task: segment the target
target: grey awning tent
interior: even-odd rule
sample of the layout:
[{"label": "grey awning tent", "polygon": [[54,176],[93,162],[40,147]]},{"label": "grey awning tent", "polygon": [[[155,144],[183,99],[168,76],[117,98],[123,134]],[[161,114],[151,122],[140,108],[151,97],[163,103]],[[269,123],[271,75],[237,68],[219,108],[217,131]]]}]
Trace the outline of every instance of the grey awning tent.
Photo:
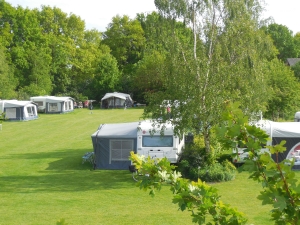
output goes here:
[{"label": "grey awning tent", "polygon": [[137,132],[138,122],[132,122],[130,123],[101,124],[96,132],[91,136],[93,145],[95,160],[95,169],[115,169],[126,170],[131,163],[129,159],[130,151],[134,151],[136,154],[137,138]]},{"label": "grey awning tent", "polygon": [[0,103],[0,113],[5,113],[5,117],[7,120],[14,121],[23,121],[34,120],[38,118],[37,107],[37,106],[34,102],[30,101],[7,100],[6,100],[1,100]]},{"label": "grey awning tent", "polygon": [[131,107],[133,103],[133,100],[132,100],[130,95],[128,94],[116,92],[112,92],[114,93],[106,93],[104,97],[101,100],[101,104],[102,108],[122,108],[126,104],[127,107]]},{"label": "grey awning tent", "polygon": [[273,146],[278,144],[282,141],[285,140],[286,142],[284,146],[285,148],[286,146],[286,151],[282,152],[277,155],[272,153],[272,157],[275,162],[280,162],[286,159],[292,159],[292,158],[296,159],[293,169],[300,169],[300,123],[298,122],[276,122],[268,120],[261,120],[254,124],[255,125],[265,131],[269,136],[271,140],[271,144],[269,141],[268,145],[273,145]]},{"label": "grey awning tent", "polygon": [[[294,155],[298,155],[299,154],[298,150],[300,150],[300,123],[298,122],[271,122],[272,144],[273,145],[279,144],[282,140],[286,140],[285,148],[286,146],[286,151],[282,153],[279,153],[278,158],[279,162],[285,159],[289,159],[290,158]],[[300,167],[300,161],[295,163],[295,168],[299,169]],[[276,160],[276,155],[272,155],[273,159]]]},{"label": "grey awning tent", "polygon": [[47,114],[61,113],[65,113],[70,112],[74,110],[74,99],[68,96],[35,96],[30,98],[30,100],[34,102],[38,105],[38,109],[40,112],[49,113]]}]

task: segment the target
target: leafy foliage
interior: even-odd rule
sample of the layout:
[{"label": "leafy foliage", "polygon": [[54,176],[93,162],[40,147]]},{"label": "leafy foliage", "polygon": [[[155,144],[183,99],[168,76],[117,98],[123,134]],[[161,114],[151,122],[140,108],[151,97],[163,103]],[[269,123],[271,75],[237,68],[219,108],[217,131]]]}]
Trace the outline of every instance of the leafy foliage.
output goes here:
[{"label": "leafy foliage", "polygon": [[297,105],[298,105],[300,100],[297,93],[300,87],[296,77],[294,75],[293,71],[288,67],[280,60],[275,59],[270,61],[266,69],[266,73],[269,77],[268,82],[270,97],[268,101],[267,111],[264,114],[266,118],[272,118],[272,120],[277,120],[280,118],[291,118],[298,109]]},{"label": "leafy foliage", "polygon": [[16,89],[17,83],[17,79],[14,77],[12,68],[9,65],[6,57],[4,48],[0,46],[0,91],[0,99],[8,99],[15,98],[16,96],[15,87]]},{"label": "leafy foliage", "polygon": [[217,128],[219,134],[218,136],[225,146],[235,146],[238,144],[246,148],[249,153],[249,158],[242,168],[250,172],[250,178],[261,183],[263,188],[258,197],[262,202],[262,204],[269,204],[273,206],[272,217],[276,224],[299,224],[300,207],[300,200],[299,185],[294,178],[295,174],[291,169],[294,164],[294,161],[286,160],[279,162],[272,159],[271,155],[275,155],[275,158],[278,158],[278,154],[283,152],[287,149],[284,146],[287,141],[282,141],[278,145],[272,146],[267,146],[271,152],[260,154],[261,146],[265,146],[269,137],[263,130],[253,125],[249,125],[241,110],[240,111],[238,103],[234,104],[227,102],[226,105],[226,111],[224,114],[224,123],[221,127]]},{"label": "leafy foliage", "polygon": [[[238,145],[246,148],[249,153],[249,158],[243,166],[243,169],[249,171],[250,175],[249,178],[262,184],[263,189],[258,196],[263,205],[268,204],[273,206],[271,215],[276,224],[289,224],[294,225],[299,224],[300,208],[300,195],[299,190],[300,186],[295,178],[295,174],[291,169],[294,164],[294,160],[273,161],[272,154],[278,159],[278,154],[287,150],[284,146],[287,141],[282,141],[278,145],[272,146],[267,146],[270,152],[261,153],[261,146],[266,146],[269,137],[262,129],[248,123],[248,117],[244,116],[239,104],[227,101],[225,104],[225,110],[223,114],[224,123],[215,128],[219,140],[225,148],[234,148]],[[131,151],[131,160],[138,170],[144,175],[142,180],[137,185],[144,190],[150,190],[150,194],[153,196],[156,190],[160,190],[163,182],[171,185],[171,190],[174,194],[173,203],[177,203],[181,210],[188,210],[192,212],[193,222],[204,225],[209,214],[216,224],[246,224],[246,219],[242,214],[221,202],[216,189],[210,187],[199,179],[198,182],[191,182],[186,179],[181,178],[181,174],[175,171],[166,158],[162,159],[151,159],[136,155]],[[206,224],[213,224],[209,222]]]},{"label": "leafy foliage", "polygon": [[[29,99],[30,96],[37,95],[59,95],[72,92],[94,98],[100,99],[105,92],[114,90],[119,82],[120,74],[116,60],[111,54],[109,47],[101,44],[102,38],[102,34],[95,30],[85,30],[85,25],[83,20],[79,17],[73,14],[68,15],[56,7],[42,6],[41,10],[18,7],[11,7],[9,3],[3,1],[0,3],[1,19],[1,43],[4,48],[5,59],[1,57],[1,63],[9,65],[3,67],[6,75],[0,78],[5,88],[1,89],[0,98],[8,98],[18,97],[18,99]],[[9,84],[7,84],[6,78],[9,78]]]},{"label": "leafy foliage", "polygon": [[170,100],[172,114],[177,118],[172,121],[178,131],[191,130],[195,133],[200,133],[203,137],[206,154],[214,154],[211,148],[212,137],[211,128],[221,120],[222,102],[226,100],[241,101],[244,108],[244,112],[249,114],[266,108],[270,94],[267,84],[267,78],[264,72],[268,60],[275,57],[275,50],[270,39],[259,27],[257,19],[261,9],[258,1],[205,1],[201,0],[193,1],[179,1],[175,0],[169,1],[155,0],[160,16],[164,18],[164,30],[169,35],[162,35],[161,44],[166,51],[160,51],[164,58],[164,66],[158,66],[162,88],[147,93],[146,98],[149,103],[144,114],[145,118],[153,117],[168,120],[168,118],[160,113],[163,100]]},{"label": "leafy foliage", "polygon": [[300,62],[297,63],[293,66],[291,68],[294,72],[295,77],[296,77],[299,83],[300,79]]},{"label": "leafy foliage", "polygon": [[225,161],[222,163],[215,163],[207,166],[203,168],[200,168],[198,177],[203,181],[210,182],[221,182],[233,180],[235,178],[236,170],[235,166],[230,162],[229,161]]},{"label": "leafy foliage", "polygon": [[[179,209],[183,211],[187,210],[191,212],[192,220],[194,223],[203,224],[245,224],[247,220],[244,215],[228,205],[223,203],[220,198],[216,189],[199,180],[196,182],[181,178],[181,174],[175,170],[173,165],[170,165],[169,161],[165,158],[161,159],[151,159],[150,157],[146,158],[135,154],[132,151],[130,158],[140,173],[144,175],[142,179],[137,184],[142,190],[149,191],[150,196],[155,196],[156,192],[154,191],[162,189],[162,184],[169,184],[174,195],[173,199],[173,203],[178,205]],[[211,221],[206,218],[211,215]]]},{"label": "leafy foliage", "polygon": [[195,181],[199,179],[199,178],[203,181],[209,182],[213,182],[228,181],[234,179],[236,171],[235,167],[232,163],[225,159],[219,159],[224,153],[213,145],[211,148],[212,150],[211,154],[207,154],[205,149],[203,137],[196,135],[194,138],[194,142],[186,145],[184,150],[181,154],[180,159],[177,170],[181,172],[184,178],[187,178]]},{"label": "leafy foliage", "polygon": [[135,64],[142,58],[142,54],[146,41],[144,35],[144,31],[141,26],[140,22],[136,19],[131,20],[128,16],[124,15],[122,18],[118,15],[113,17],[111,22],[108,26],[107,30],[103,34],[103,43],[110,47],[111,53],[115,58],[117,60],[120,71],[122,71],[122,75],[120,81],[121,88],[127,92],[133,89],[133,76],[135,68]]},{"label": "leafy foliage", "polygon": [[278,59],[283,60],[281,61],[285,62],[287,58],[295,58],[298,56],[299,50],[294,39],[292,31],[288,29],[288,27],[278,24],[274,23],[269,25],[269,26],[265,28],[267,34],[270,35],[276,48],[277,48],[279,53],[278,55]]}]

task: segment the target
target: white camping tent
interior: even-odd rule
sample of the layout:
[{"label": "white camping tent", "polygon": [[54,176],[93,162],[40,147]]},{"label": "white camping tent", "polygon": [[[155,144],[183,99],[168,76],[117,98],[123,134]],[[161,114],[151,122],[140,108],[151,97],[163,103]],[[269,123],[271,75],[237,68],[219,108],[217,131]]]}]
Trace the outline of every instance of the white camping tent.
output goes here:
[{"label": "white camping tent", "polygon": [[16,121],[22,121],[33,120],[38,118],[37,109],[37,105],[35,104],[31,101],[27,101],[9,100],[0,100],[0,113],[5,113],[5,117],[7,120]]},{"label": "white camping tent", "polygon": [[38,105],[38,109],[41,113],[42,112],[50,114],[59,113],[63,113],[70,112],[74,110],[74,99],[70,97],[66,97],[46,96],[34,96],[36,97],[31,97],[30,100],[34,102]]},{"label": "white camping tent", "polygon": [[106,93],[104,97],[101,100],[101,107],[104,108],[121,108],[125,106],[126,103],[126,107],[131,107],[133,103],[133,101],[130,96],[129,94],[122,93],[116,92],[112,92],[114,93]]}]

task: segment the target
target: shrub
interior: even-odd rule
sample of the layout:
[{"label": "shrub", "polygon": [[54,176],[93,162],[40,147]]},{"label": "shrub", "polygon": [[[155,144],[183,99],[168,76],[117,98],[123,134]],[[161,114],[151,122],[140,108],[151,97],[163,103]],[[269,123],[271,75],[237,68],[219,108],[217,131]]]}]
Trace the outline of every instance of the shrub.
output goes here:
[{"label": "shrub", "polygon": [[230,154],[226,154],[220,155],[221,150],[218,146],[218,142],[213,145],[217,147],[211,147],[212,153],[208,156],[205,150],[203,138],[200,136],[196,136],[193,143],[186,146],[181,156],[181,160],[178,164],[178,170],[184,178],[190,179],[195,181],[199,178],[204,181],[214,182],[227,181],[234,179],[236,170],[235,166],[231,162],[231,158]]},{"label": "shrub", "polygon": [[235,178],[236,169],[234,165],[230,162],[226,160],[222,163],[216,163],[203,168],[200,168],[199,173],[199,177],[202,181],[211,182],[216,182],[229,181]]}]

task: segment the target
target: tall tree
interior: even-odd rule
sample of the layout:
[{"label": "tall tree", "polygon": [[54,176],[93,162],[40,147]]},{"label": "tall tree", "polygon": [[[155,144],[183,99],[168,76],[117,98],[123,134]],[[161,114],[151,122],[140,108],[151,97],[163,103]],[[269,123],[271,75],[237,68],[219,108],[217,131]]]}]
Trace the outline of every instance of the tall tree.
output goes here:
[{"label": "tall tree", "polygon": [[12,46],[13,42],[14,32],[12,32],[12,28],[16,22],[15,14],[17,10],[8,3],[4,1],[0,1],[0,37],[3,47],[9,48]]},{"label": "tall tree", "polygon": [[16,21],[12,27],[14,32],[13,45],[11,48],[11,54],[15,67],[15,74],[19,81],[19,85],[18,89],[22,89],[25,94],[18,97],[27,99],[33,95],[41,95],[50,94],[52,90],[52,84],[50,72],[51,55],[47,43],[47,39],[45,35],[44,36],[39,22],[37,9],[31,10],[18,7],[16,10],[15,17]]},{"label": "tall tree", "polygon": [[296,54],[297,58],[300,58],[300,32],[299,32],[295,34],[294,38],[294,42],[296,46],[297,52],[297,56]]},{"label": "tall tree", "polygon": [[300,62],[297,63],[291,67],[291,68],[294,73],[294,74],[297,79],[299,83],[300,81]]},{"label": "tall tree", "polygon": [[5,48],[1,46],[0,47],[0,99],[9,99],[16,98],[16,94],[15,90],[17,85],[17,79],[15,79],[13,72],[13,67],[9,65],[9,64],[6,58],[5,52]]},{"label": "tall tree", "polygon": [[150,103],[145,112],[145,117],[150,116],[168,119],[165,115],[160,115],[161,111],[160,106],[164,99],[169,99],[176,102],[172,106],[172,113],[175,118],[172,122],[177,125],[176,130],[192,129],[203,134],[207,154],[211,154],[210,137],[210,128],[220,121],[222,103],[226,100],[241,101],[244,105],[244,109],[247,113],[257,111],[267,103],[268,91],[266,87],[266,80],[263,73],[263,69],[266,64],[266,57],[272,57],[273,51],[273,46],[270,39],[258,29],[260,6],[259,1],[249,0],[225,1],[227,0],[211,1],[196,0],[190,1],[172,0],[168,1],[160,0],[154,0],[160,14],[169,20],[171,25],[180,20],[184,26],[190,27],[191,31],[189,36],[183,35],[184,30],[169,28],[168,40],[163,40],[169,51],[164,68],[161,72],[164,78],[164,92],[157,92],[148,96]]},{"label": "tall tree", "polygon": [[132,80],[134,72],[134,66],[142,57],[141,53],[145,45],[144,31],[143,30],[140,23],[137,19],[131,19],[125,15],[121,18],[118,14],[117,16],[113,17],[111,22],[108,26],[107,30],[103,34],[103,43],[109,46],[111,50],[111,54],[116,58],[119,66],[119,68],[122,73],[121,84],[123,91],[131,92],[132,88]]},{"label": "tall tree", "polygon": [[287,58],[296,58],[298,55],[298,50],[293,36],[293,32],[283,25],[277,24],[273,23],[275,24],[270,24],[266,29],[266,33],[271,36],[272,39],[274,44],[278,50],[279,51],[278,58],[285,62]]},{"label": "tall tree", "polygon": [[269,77],[268,85],[270,88],[271,97],[268,102],[267,109],[265,113],[265,117],[271,118],[276,121],[280,118],[288,119],[293,117],[295,112],[299,110],[300,98],[297,93],[300,88],[300,84],[290,67],[288,67],[282,62],[277,59],[273,59],[269,64],[265,72]]},{"label": "tall tree", "polygon": [[44,34],[47,38],[47,44],[50,49],[51,59],[51,64],[50,73],[52,78],[52,82],[53,88],[52,94],[61,93],[67,92],[70,88],[71,83],[70,70],[71,59],[74,57],[75,53],[76,46],[71,38],[67,34],[67,29],[68,18],[67,14],[63,12],[58,8],[52,8],[48,6],[42,6],[41,11],[39,11],[39,21],[42,28]]}]

